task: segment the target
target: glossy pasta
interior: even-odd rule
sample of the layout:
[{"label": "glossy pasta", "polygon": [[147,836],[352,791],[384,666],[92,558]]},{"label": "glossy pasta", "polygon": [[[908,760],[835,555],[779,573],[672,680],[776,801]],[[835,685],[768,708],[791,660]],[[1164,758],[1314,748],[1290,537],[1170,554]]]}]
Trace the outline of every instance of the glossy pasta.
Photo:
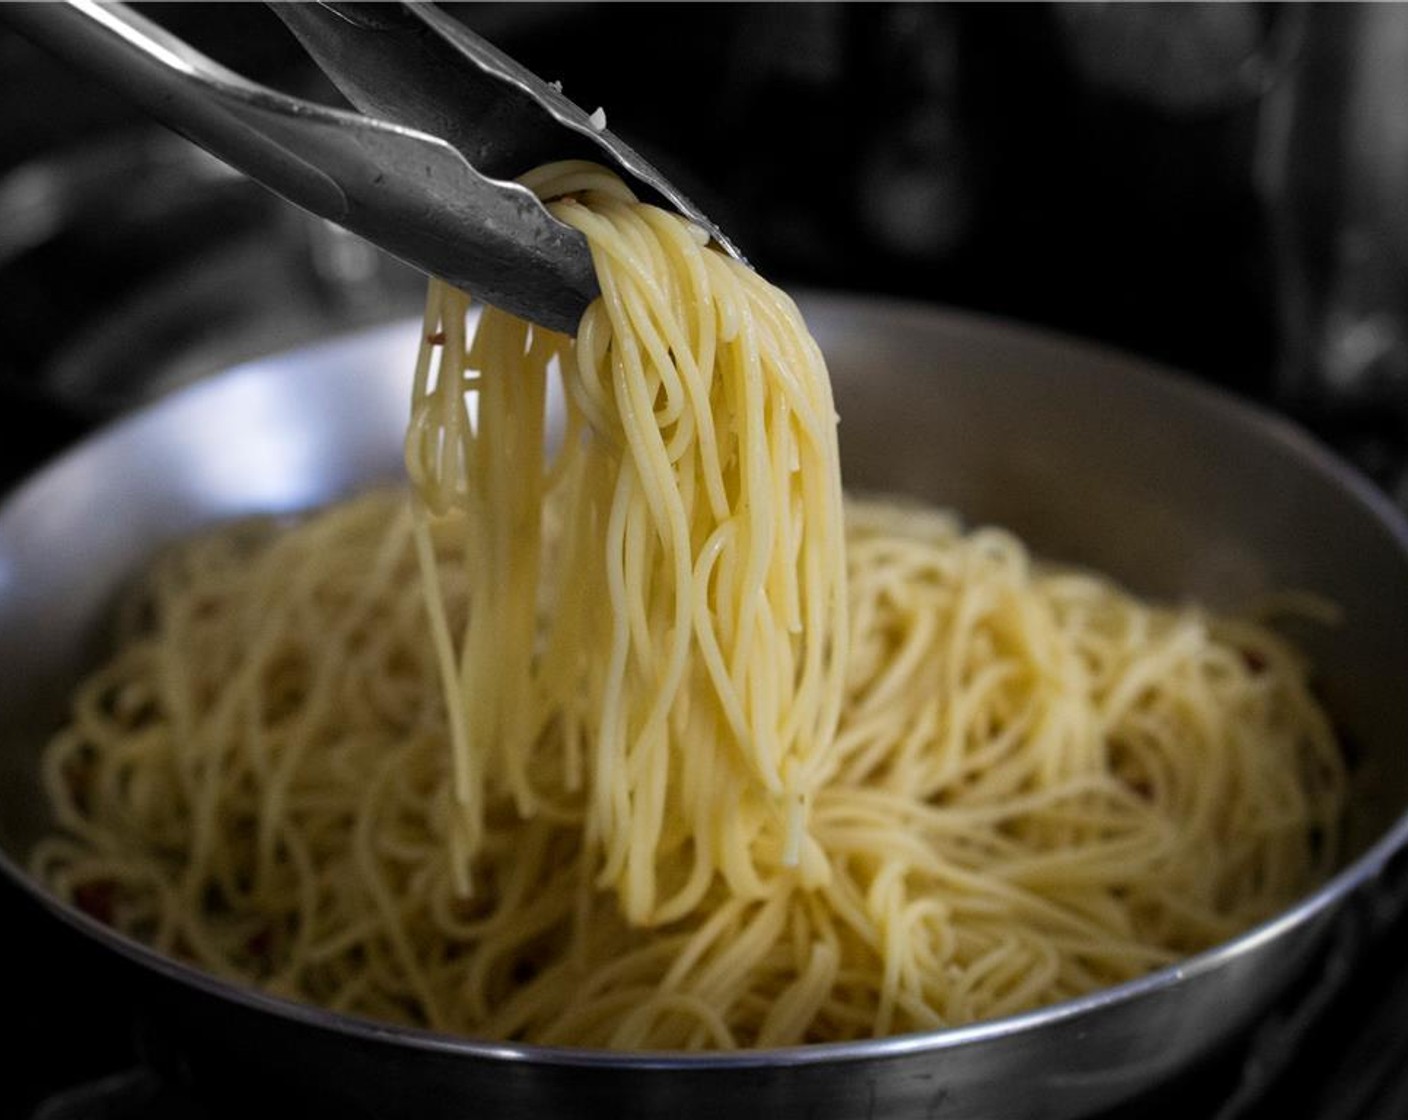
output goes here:
[{"label": "glossy pasta", "polygon": [[[572,341],[486,309],[468,338],[465,296],[432,283],[406,452],[416,496],[370,494],[288,527],[238,526],[180,547],[155,566],[116,655],[77,692],[72,719],[46,754],[46,782],[62,829],[33,853],[44,881],[124,931],[221,974],[338,1010],[480,1036],[619,1048],[730,1048],[858,1038],[963,1023],[1034,1007],[1129,978],[1222,940],[1282,908],[1330,867],[1344,781],[1337,747],[1299,655],[1263,625],[1144,603],[1096,576],[1045,569],[1010,535],[895,502],[841,499],[834,413],[823,362],[791,302],[673,216],[639,204],[601,170],[572,163],[543,169],[529,183],[591,242],[603,291]],[[555,384],[564,390],[566,430],[549,452],[543,410]]]}]

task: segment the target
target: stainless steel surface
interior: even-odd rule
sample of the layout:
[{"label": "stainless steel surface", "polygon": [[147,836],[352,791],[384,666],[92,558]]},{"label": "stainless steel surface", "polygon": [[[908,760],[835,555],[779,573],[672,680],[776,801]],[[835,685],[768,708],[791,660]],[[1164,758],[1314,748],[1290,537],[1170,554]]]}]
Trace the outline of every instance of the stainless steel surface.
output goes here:
[{"label": "stainless steel surface", "polygon": [[355,102],[387,119],[331,108],[256,85],[210,60],[124,4],[91,0],[0,5],[0,15],[56,54],[98,75],[161,120],[294,203],[367,238],[405,261],[471,291],[480,298],[555,329],[572,331],[598,288],[584,237],[552,217],[530,191],[508,180],[548,158],[563,158],[585,148],[704,224],[731,251],[722,236],[647,163],[555,90],[430,5],[340,6],[343,16],[314,5],[276,9]]},{"label": "stainless steel surface", "polygon": [[603,107],[595,118],[568,98],[558,84],[545,81],[431,3],[349,2],[269,4],[343,93],[362,112],[448,140],[480,173],[500,179],[510,179],[539,164],[576,156],[608,164],[651,200],[661,202],[700,225],[716,243],[734,256],[741,256],[728,237],[661,173],[606,126]]},{"label": "stainless steel surface", "polygon": [[427,1119],[478,1115],[825,1117],[1079,1117],[1130,1099],[1245,1034],[1310,963],[1345,914],[1385,877],[1402,878],[1408,798],[1408,530],[1382,497],[1287,424],[1131,358],[991,321],[875,301],[811,297],[802,306],[830,360],[842,418],[843,461],[852,487],[910,493],[1016,529],[1047,557],[1101,567],[1148,595],[1200,597],[1233,608],[1272,588],[1296,587],[1329,596],[1344,608],[1343,626],[1300,634],[1319,667],[1318,681],[1356,756],[1345,870],[1280,917],[1220,948],[1141,980],[1034,1013],[958,1030],[847,1045],[725,1055],[616,1055],[464,1040],[368,1024],[243,990],[152,954],[49,899],[17,869],[44,822],[34,765],[44,732],[59,720],[66,691],[103,646],[105,612],[118,588],[160,542],[229,515],[303,508],[397,474],[414,327],[396,327],[255,363],[172,397],[108,430],[33,478],[0,509],[0,705],[0,839],[5,869],[62,917],[120,955],[147,986],[156,1017],[182,1042],[184,1067],[233,1096],[270,1091],[322,1113]]}]

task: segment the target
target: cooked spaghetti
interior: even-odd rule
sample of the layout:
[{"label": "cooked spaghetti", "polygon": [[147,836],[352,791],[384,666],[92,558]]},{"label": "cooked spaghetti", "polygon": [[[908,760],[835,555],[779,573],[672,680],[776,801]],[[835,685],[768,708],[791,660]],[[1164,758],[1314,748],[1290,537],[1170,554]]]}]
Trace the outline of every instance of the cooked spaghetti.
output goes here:
[{"label": "cooked spaghetti", "polygon": [[[44,775],[61,830],[33,853],[36,872],[61,894],[155,948],[277,993],[361,1015],[486,1037],[621,1048],[729,1048],[857,1038],[970,1022],[1048,1003],[1133,977],[1222,940],[1281,909],[1331,866],[1343,779],[1337,747],[1298,654],[1264,625],[1144,603],[1098,577],[1043,568],[1008,534],[874,499],[842,506],[832,405],[823,364],[792,303],[675,217],[637,203],[599,169],[559,164],[531,182],[590,241],[603,292],[572,341],[485,309],[470,340],[462,295],[432,283],[406,455],[417,497],[373,493],[290,526],[238,525],[163,556],[132,606],[118,653],[77,691],[71,721],[47,750]],[[566,388],[566,433],[548,452],[543,407],[554,378]]]}]

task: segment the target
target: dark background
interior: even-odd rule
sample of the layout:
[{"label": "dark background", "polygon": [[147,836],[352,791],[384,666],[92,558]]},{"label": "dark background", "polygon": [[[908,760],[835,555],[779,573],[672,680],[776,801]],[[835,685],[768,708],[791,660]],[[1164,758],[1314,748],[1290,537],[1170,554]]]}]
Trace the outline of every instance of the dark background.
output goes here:
[{"label": "dark background", "polygon": [[[1136,351],[1295,413],[1392,489],[1400,486],[1408,422],[1408,340],[1400,324],[1408,299],[1408,220],[1393,201],[1408,196],[1408,153],[1393,114],[1408,101],[1408,16],[1392,6],[1233,3],[1202,4],[449,4],[458,16],[584,105],[605,107],[610,126],[668,171],[778,283],[895,295],[1034,322]],[[283,206],[7,30],[0,21],[0,386],[53,419],[63,435],[167,388],[225,364],[414,307],[419,282]],[[263,4],[150,4],[148,14],[233,70],[303,96],[337,102],[335,93]],[[0,451],[0,474],[26,470],[39,437]]]},{"label": "dark background", "polygon": [[[1110,341],[1264,399],[1280,392],[1275,207],[1262,171],[1269,92],[1288,85],[1297,50],[1286,25],[1303,19],[1280,8],[1235,3],[1204,5],[451,5],[464,19],[590,109],[604,105],[611,125],[685,186],[767,275],[786,285],[850,289],[958,305]],[[245,350],[267,349],[350,318],[376,316],[377,293],[350,310],[320,288],[300,220],[251,186],[223,176],[113,96],[4,30],[0,24],[0,381],[25,394],[99,416]],[[305,95],[336,100],[290,37],[262,5],[156,4],[148,13],[236,71]]]}]

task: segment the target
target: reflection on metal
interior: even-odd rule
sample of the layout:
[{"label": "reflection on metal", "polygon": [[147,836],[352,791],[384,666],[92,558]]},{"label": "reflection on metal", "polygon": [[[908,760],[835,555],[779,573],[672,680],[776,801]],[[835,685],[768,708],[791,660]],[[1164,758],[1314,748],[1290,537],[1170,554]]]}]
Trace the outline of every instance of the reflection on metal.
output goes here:
[{"label": "reflection on metal", "polygon": [[468,1102],[485,1115],[618,1116],[633,1109],[688,1120],[723,1114],[742,1120],[831,1115],[1067,1120],[1121,1104],[1239,1041],[1316,961],[1342,916],[1408,843],[1408,716],[1400,683],[1408,678],[1408,526],[1373,489],[1286,423],[1121,355],[980,319],[876,301],[811,297],[801,304],[832,366],[842,424],[843,462],[852,486],[914,494],[1016,530],[1049,558],[1100,567],[1147,594],[1208,598],[1233,607],[1272,587],[1299,587],[1339,602],[1345,624],[1305,635],[1328,705],[1360,750],[1345,870],[1286,913],[1226,945],[1141,980],[1018,1017],[932,1034],[769,1052],[681,1056],[578,1052],[451,1038],[357,1021],[232,986],[132,944],[42,894],[17,868],[44,823],[34,764],[44,728],[53,725],[70,684],[95,655],[115,589],[162,542],[220,518],[313,504],[398,475],[414,323],[261,361],[168,398],[97,436],[20,488],[0,510],[0,556],[14,579],[0,594],[0,711],[6,712],[0,791],[0,868],[106,950],[129,957],[165,1032],[181,1041],[183,1062],[219,1100],[274,1099],[291,1109],[344,1101],[378,1117],[460,1119]]}]

